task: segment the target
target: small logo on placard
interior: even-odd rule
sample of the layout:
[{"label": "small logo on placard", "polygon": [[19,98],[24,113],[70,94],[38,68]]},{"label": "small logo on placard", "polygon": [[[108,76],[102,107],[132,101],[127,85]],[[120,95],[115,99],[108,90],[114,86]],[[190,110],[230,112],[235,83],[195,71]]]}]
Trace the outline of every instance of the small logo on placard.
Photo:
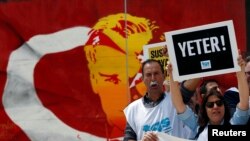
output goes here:
[{"label": "small logo on placard", "polygon": [[201,61],[201,66],[202,70],[206,69],[210,69],[211,68],[211,64],[210,60],[204,60],[206,61]]}]

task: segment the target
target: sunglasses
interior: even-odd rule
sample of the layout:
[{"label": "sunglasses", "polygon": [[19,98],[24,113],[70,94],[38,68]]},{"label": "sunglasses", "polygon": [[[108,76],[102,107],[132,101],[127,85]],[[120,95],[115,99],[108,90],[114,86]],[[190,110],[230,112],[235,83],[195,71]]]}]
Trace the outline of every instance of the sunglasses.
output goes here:
[{"label": "sunglasses", "polygon": [[206,103],[206,107],[211,108],[213,108],[215,103],[218,107],[220,107],[224,104],[222,100],[218,100],[214,102],[208,102]]}]

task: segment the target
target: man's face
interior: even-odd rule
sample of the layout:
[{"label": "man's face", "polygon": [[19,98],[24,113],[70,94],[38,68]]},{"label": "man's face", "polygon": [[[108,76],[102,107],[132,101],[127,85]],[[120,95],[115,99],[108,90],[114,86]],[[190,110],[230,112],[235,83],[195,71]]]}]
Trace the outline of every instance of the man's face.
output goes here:
[{"label": "man's face", "polygon": [[206,86],[207,90],[208,91],[209,91],[213,88],[216,88],[220,93],[221,91],[219,87],[218,83],[214,82],[209,82],[209,84],[208,82]]},{"label": "man's face", "polygon": [[[217,82],[209,82],[206,84],[207,94],[212,88],[216,88],[217,90],[217,91],[221,92],[221,88],[220,90],[219,86]],[[202,97],[206,96],[204,95],[206,94],[202,94]]]},{"label": "man's face", "polygon": [[[162,93],[163,89],[163,83],[165,79],[164,80],[164,75],[161,70],[161,68],[159,64],[155,62],[153,62],[145,64],[144,68],[143,81],[145,84],[147,88],[148,93]],[[155,84],[151,82],[156,82]]]}]

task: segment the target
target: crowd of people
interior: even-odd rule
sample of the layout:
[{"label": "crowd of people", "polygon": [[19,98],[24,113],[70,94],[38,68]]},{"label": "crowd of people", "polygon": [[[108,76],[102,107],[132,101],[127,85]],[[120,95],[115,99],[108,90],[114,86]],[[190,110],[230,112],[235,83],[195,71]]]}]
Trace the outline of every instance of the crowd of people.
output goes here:
[{"label": "crowd of people", "polygon": [[127,122],[125,130],[124,141],[134,141],[138,140],[145,141],[155,141],[159,140],[156,132],[161,132],[181,138],[202,141],[208,141],[208,125],[245,125],[249,126],[250,122],[249,114],[250,114],[249,106],[250,102],[249,98],[250,96],[250,56],[245,59],[239,53],[237,60],[241,70],[237,72],[235,72],[238,85],[225,91],[221,91],[219,82],[215,79],[207,79],[197,78],[183,81],[182,83],[173,80],[172,70],[173,71],[171,62],[168,64],[166,69],[170,79],[169,85],[171,91],[164,91],[163,87],[165,78],[163,66],[156,60],[151,59],[147,60],[142,63],[142,79],[147,89],[143,97],[129,104],[124,110],[124,112]]}]

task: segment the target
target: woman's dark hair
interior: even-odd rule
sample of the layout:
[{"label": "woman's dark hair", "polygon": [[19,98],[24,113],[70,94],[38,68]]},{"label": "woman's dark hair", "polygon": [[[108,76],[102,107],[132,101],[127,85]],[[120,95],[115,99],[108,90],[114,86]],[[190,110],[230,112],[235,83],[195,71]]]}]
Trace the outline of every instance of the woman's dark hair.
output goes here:
[{"label": "woman's dark hair", "polygon": [[224,106],[225,110],[224,119],[224,125],[230,125],[230,120],[231,116],[230,115],[230,111],[227,105],[227,104],[224,99],[223,95],[218,91],[216,87],[214,88],[213,88],[209,91],[208,92],[203,98],[200,108],[198,119],[198,121],[199,127],[198,132],[195,138],[198,138],[199,134],[204,130],[207,125],[209,121],[209,120],[206,109],[206,104],[208,100],[209,97],[212,96],[216,96],[221,100],[223,101]]}]

